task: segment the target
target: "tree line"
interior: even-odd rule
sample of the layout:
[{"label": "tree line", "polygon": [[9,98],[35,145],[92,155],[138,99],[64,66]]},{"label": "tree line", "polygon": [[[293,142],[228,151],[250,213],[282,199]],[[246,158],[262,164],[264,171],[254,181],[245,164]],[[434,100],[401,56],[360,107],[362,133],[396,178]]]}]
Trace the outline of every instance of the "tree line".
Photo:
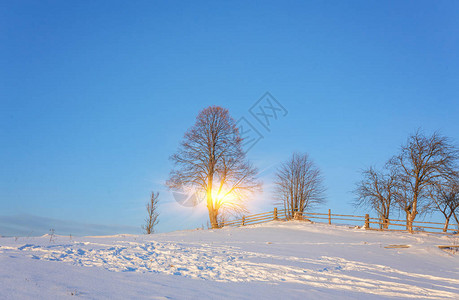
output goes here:
[{"label": "tree line", "polygon": [[[238,216],[247,213],[247,201],[254,192],[261,191],[262,183],[257,178],[258,170],[247,158],[243,148],[244,141],[233,119],[227,109],[217,106],[212,106],[202,110],[197,116],[194,125],[187,130],[177,152],[170,157],[174,165],[166,184],[171,190],[180,191],[194,189],[196,197],[204,200],[208,211],[208,216],[211,228],[219,228],[224,220],[230,216]],[[372,167],[362,171],[362,178],[354,191],[356,198],[354,205],[358,207],[368,207],[375,210],[383,222],[382,228],[388,228],[390,215],[396,210],[403,211],[406,217],[406,227],[411,233],[416,216],[439,210],[445,217],[445,231],[452,217],[457,221],[457,211],[459,206],[458,175],[457,163],[459,150],[448,139],[438,133],[428,136],[419,131],[410,136],[406,144],[402,145],[399,153],[390,158],[380,171]],[[281,164],[275,175],[275,203],[283,206],[290,218],[325,203],[325,191],[322,173],[306,153],[293,153],[289,159]],[[147,205],[148,216],[144,227],[145,233],[152,233],[158,221],[158,194],[152,193],[151,201]]]},{"label": "tree line", "polygon": [[357,199],[354,204],[358,206],[368,207],[375,210],[383,223],[382,228],[388,229],[388,221],[394,210],[401,212],[405,215],[406,223],[406,230],[413,232],[413,223],[417,216],[437,211],[443,214],[445,221],[443,231],[446,232],[452,216],[459,224],[457,213],[459,208],[459,172],[457,162],[459,155],[458,148],[452,143],[450,139],[436,132],[429,136],[419,130],[408,138],[407,142],[401,146],[399,153],[390,158],[381,170],[371,167],[362,171],[362,179],[357,185],[355,192]]},{"label": "tree line", "polygon": [[[243,140],[234,120],[229,114],[228,110],[217,106],[212,106],[203,110],[198,114],[195,124],[186,132],[177,152],[171,158],[175,167],[171,172],[167,185],[170,189],[181,190],[191,187],[205,199],[211,228],[219,228],[227,216],[235,216],[247,213],[247,200],[253,193],[261,190],[262,183],[257,179],[258,169],[249,162],[243,148]],[[320,171],[309,158],[307,154],[295,154],[278,169],[276,180],[276,197],[292,215],[297,212],[302,213],[306,208],[324,202],[322,180]]]}]

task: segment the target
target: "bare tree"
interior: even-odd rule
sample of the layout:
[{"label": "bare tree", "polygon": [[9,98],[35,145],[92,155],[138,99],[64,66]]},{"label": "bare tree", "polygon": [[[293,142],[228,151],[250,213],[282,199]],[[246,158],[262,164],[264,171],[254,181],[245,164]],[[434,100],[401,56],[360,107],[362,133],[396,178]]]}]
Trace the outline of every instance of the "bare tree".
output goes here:
[{"label": "bare tree", "polygon": [[459,224],[458,219],[456,213],[459,209],[459,183],[458,178],[454,178],[454,179],[432,186],[429,191],[429,195],[431,199],[433,206],[444,215],[445,219],[445,224],[442,232],[447,232],[450,220],[453,215],[455,219]]},{"label": "bare tree", "polygon": [[320,170],[309,158],[307,154],[302,154],[294,153],[289,160],[283,163],[277,172],[275,181],[276,189],[275,191],[276,197],[283,205],[290,217],[295,215],[295,211],[301,214],[305,211],[319,204],[323,204],[325,202],[323,180]]},{"label": "bare tree", "polygon": [[392,171],[385,173],[380,172],[370,167],[362,172],[363,178],[358,184],[354,192],[357,196],[357,200],[353,204],[358,207],[364,206],[375,210],[382,222],[379,227],[382,228],[387,229],[389,224],[389,217],[391,210],[395,203],[395,198],[397,191],[396,173]]},{"label": "bare tree", "polygon": [[159,214],[157,210],[158,206],[159,197],[159,193],[158,192],[156,193],[152,192],[151,195],[150,201],[147,203],[146,208],[148,214],[146,218],[145,219],[145,223],[142,227],[146,234],[151,234],[155,232],[155,227],[159,222]]},{"label": "bare tree", "polygon": [[261,185],[256,179],[257,170],[247,161],[245,153],[242,148],[242,140],[233,118],[230,117],[228,110],[217,106],[212,106],[203,110],[198,114],[195,124],[186,133],[177,153],[170,157],[175,164],[175,168],[171,173],[167,184],[171,189],[182,190],[188,188],[193,188],[205,198],[212,228],[218,228],[222,213],[236,214],[246,212],[245,202],[247,195],[259,189]]},{"label": "bare tree", "polygon": [[399,189],[396,198],[401,208],[406,214],[406,227],[411,233],[413,229],[413,222],[418,214],[426,212],[429,207],[429,202],[428,191],[430,187],[440,184],[442,180],[447,180],[455,177],[455,163],[458,157],[458,150],[450,143],[449,139],[436,133],[430,136],[426,136],[418,130],[415,134],[409,137],[407,144],[402,146],[400,154],[395,156],[388,161],[388,166],[396,172],[399,185]]}]

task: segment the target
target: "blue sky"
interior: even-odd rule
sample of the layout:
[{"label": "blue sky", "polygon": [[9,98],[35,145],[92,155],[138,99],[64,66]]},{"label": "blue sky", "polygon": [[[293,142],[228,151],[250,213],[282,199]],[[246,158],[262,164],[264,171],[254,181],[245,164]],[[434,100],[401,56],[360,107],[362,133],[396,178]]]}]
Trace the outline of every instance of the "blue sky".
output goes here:
[{"label": "blue sky", "polygon": [[[175,152],[184,132],[192,125],[199,110],[213,104],[227,107],[234,118],[246,117],[265,137],[248,152],[249,159],[263,171],[264,192],[251,205],[252,212],[272,209],[271,180],[276,167],[294,151],[307,152],[322,170],[325,178],[328,202],[321,210],[331,209],[341,213],[354,213],[352,189],[359,178],[359,170],[371,165],[380,166],[405,142],[408,135],[421,126],[427,133],[437,130],[457,141],[459,129],[457,118],[459,111],[459,4],[455,1],[308,1],[248,2],[104,1],[0,1],[0,235],[43,234],[55,227],[57,234],[91,234],[96,223],[100,233],[126,232],[138,234],[145,215],[144,206],[151,190],[160,191],[161,232],[206,225],[206,215],[199,211],[178,206],[164,185],[172,166],[168,157]],[[247,111],[268,90],[287,110],[288,114],[272,123],[268,133]]]}]

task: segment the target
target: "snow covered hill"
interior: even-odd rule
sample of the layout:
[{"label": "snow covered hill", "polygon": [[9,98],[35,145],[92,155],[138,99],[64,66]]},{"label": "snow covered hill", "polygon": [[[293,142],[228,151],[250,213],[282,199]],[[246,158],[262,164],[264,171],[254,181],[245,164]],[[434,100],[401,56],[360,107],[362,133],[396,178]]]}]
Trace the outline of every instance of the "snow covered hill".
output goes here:
[{"label": "snow covered hill", "polygon": [[[459,238],[420,233],[415,234],[367,231],[348,227],[300,222],[272,222],[267,224],[216,230],[201,230],[183,231],[145,236],[124,235],[97,237],[46,236],[33,238],[0,238],[0,299],[57,299],[76,297],[92,299],[194,299],[198,298],[221,299],[347,299],[390,298],[459,299],[459,253],[453,254],[439,249],[437,245],[459,244]],[[384,248],[393,244],[410,246],[408,248]]]}]

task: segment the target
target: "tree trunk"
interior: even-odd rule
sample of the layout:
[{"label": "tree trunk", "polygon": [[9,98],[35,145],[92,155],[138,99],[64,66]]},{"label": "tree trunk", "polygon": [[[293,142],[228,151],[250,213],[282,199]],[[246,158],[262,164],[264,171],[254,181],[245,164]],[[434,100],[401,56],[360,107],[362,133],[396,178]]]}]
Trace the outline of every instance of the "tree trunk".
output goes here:
[{"label": "tree trunk", "polygon": [[213,210],[209,209],[209,218],[211,225],[212,229],[216,229],[219,228],[217,220],[217,215],[216,211],[212,209]]},{"label": "tree trunk", "polygon": [[209,220],[211,224],[211,228],[214,229],[218,228],[218,224],[217,219],[218,212],[214,207],[213,205],[211,193],[207,193],[207,200],[208,206],[207,204],[209,215]]},{"label": "tree trunk", "polygon": [[411,233],[413,233],[413,223],[415,218],[417,214],[417,195],[415,195],[413,199],[413,203],[410,211],[409,209],[406,210],[407,216],[407,230]]},{"label": "tree trunk", "polygon": [[457,229],[457,233],[459,236],[459,221],[457,216],[455,212],[453,212],[454,219],[456,220]]},{"label": "tree trunk", "polygon": [[407,209],[406,214],[406,230],[410,232],[410,233],[414,232],[412,230],[412,223],[411,218],[410,214],[411,215],[409,211]]},{"label": "tree trunk", "polygon": [[383,220],[383,229],[388,229],[389,224],[389,220],[388,217],[384,217]]},{"label": "tree trunk", "polygon": [[445,219],[445,224],[443,230],[443,232],[447,232],[449,224],[450,217],[449,219],[449,217]]},{"label": "tree trunk", "polygon": [[207,200],[207,206],[209,214],[209,220],[211,224],[211,228],[214,229],[218,228],[218,224],[217,220],[218,210],[214,207],[213,203],[212,194],[212,178],[211,176],[208,180],[207,193],[206,192]]}]

